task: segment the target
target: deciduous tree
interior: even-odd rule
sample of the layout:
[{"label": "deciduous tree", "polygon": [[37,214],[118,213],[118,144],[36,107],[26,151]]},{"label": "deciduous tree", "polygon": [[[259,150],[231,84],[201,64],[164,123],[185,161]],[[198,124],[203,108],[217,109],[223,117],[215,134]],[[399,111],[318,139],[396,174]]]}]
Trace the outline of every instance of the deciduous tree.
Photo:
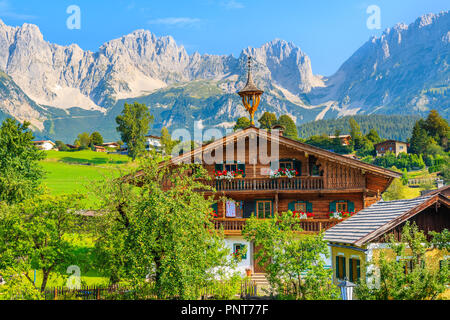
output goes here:
[{"label": "deciduous tree", "polygon": [[92,144],[96,146],[100,146],[103,145],[104,141],[103,137],[102,136],[99,132],[93,132],[90,137],[90,140]]},{"label": "deciduous tree", "polygon": [[[72,242],[66,236],[76,233],[81,217],[76,211],[80,208],[79,204],[80,196],[54,196],[42,195],[13,206],[1,206],[0,211],[0,257],[0,270],[11,268],[20,273],[19,277],[25,277],[29,282],[34,283],[29,274],[29,270],[36,269],[42,271],[43,279],[39,290],[44,291],[51,273],[65,273],[67,267],[74,263],[74,252]],[[20,270],[16,269],[20,265]]]},{"label": "deciduous tree", "polygon": [[5,201],[10,204],[20,202],[27,198],[29,198],[39,192],[40,183],[44,172],[38,161],[45,159],[45,153],[36,149],[32,142],[34,138],[32,133],[29,129],[30,123],[26,122],[21,124],[15,120],[9,118],[4,120],[0,128],[0,202]]},{"label": "deciduous tree", "polygon": [[[436,249],[442,250],[448,254],[450,243],[450,234],[447,229],[440,233],[430,233],[432,240],[428,240],[425,234],[414,224],[407,222],[402,231],[399,239],[395,239],[392,235],[388,244],[389,248],[393,253],[394,258],[388,256],[385,251],[381,251],[379,257],[375,257],[366,267],[367,271],[367,279],[363,278],[360,283],[356,288],[355,293],[360,300],[422,300],[437,299],[441,293],[445,291],[447,286],[450,282],[450,276],[448,263],[433,265],[426,258],[427,252]],[[397,260],[395,257],[408,257],[405,259]]]},{"label": "deciduous tree", "polygon": [[337,288],[332,282],[332,271],[324,269],[324,262],[321,255],[325,256],[329,255],[327,243],[322,239],[322,235],[299,235],[300,227],[298,223],[298,218],[293,217],[293,213],[289,211],[270,219],[261,220],[253,217],[248,221],[243,231],[246,240],[254,242],[255,247],[260,249],[253,253],[260,266],[264,266],[268,275],[268,280],[273,288],[278,292],[283,292],[285,288],[288,289],[289,295],[295,299],[306,300],[318,300],[339,299],[339,292]]},{"label": "deciduous tree", "polygon": [[[110,276],[114,283],[124,278],[131,279],[138,289],[136,298],[143,298],[146,294],[140,295],[144,290],[146,277],[153,285],[149,291],[164,299],[177,297],[183,299],[198,299],[200,289],[214,275],[218,268],[226,266],[230,263],[228,258],[230,252],[224,247],[223,234],[215,231],[211,218],[213,201],[195,190],[208,188],[190,175],[190,167],[182,166],[175,168],[160,166],[155,155],[143,158],[142,167],[139,177],[130,176],[123,180],[116,180],[109,183],[106,189],[103,207],[107,209],[104,216],[99,217],[99,232],[100,239],[96,246],[102,267]],[[170,182],[170,187],[164,188],[164,182]],[[137,184],[139,188],[132,187],[129,183]]]},{"label": "deciduous tree", "polygon": [[263,129],[270,130],[274,124],[275,125],[277,122],[277,118],[275,113],[265,112],[264,113],[258,121],[260,124],[260,128]]},{"label": "deciduous tree", "polygon": [[149,131],[150,125],[155,118],[150,114],[146,105],[135,102],[134,104],[125,103],[122,113],[116,117],[116,123],[118,124],[117,131],[120,132],[122,141],[126,142],[128,149],[128,155],[135,160],[138,155],[142,154],[145,150],[145,145],[146,141],[145,137]]},{"label": "deciduous tree", "polygon": [[242,117],[238,119],[235,126],[234,127],[234,131],[236,131],[240,129],[244,129],[248,128],[251,124],[250,120],[246,117]]},{"label": "deciduous tree", "polygon": [[298,139],[298,132],[297,127],[295,123],[290,116],[286,115],[282,115],[278,120],[276,123],[277,124],[284,126],[285,130],[284,132],[284,136],[291,139]]}]

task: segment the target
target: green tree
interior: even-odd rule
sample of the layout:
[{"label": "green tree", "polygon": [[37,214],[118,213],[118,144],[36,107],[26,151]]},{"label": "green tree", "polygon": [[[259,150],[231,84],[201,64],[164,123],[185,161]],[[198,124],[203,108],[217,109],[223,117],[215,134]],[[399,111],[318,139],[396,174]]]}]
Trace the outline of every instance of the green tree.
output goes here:
[{"label": "green tree", "polygon": [[69,149],[66,144],[65,144],[61,141],[57,140],[56,142],[55,140],[55,145],[58,150],[61,151],[69,151]]},{"label": "green tree", "polygon": [[121,133],[121,139],[127,144],[128,150],[128,155],[134,160],[145,151],[145,145],[146,141],[145,137],[149,131],[150,125],[154,120],[154,117],[150,114],[146,105],[135,102],[133,105],[125,103],[122,113],[116,117],[116,123],[118,124],[117,131]]},{"label": "green tree", "polygon": [[234,127],[234,131],[238,131],[240,129],[244,129],[248,128],[251,124],[250,120],[246,117],[242,117],[238,119],[235,126]]},{"label": "green tree", "polygon": [[399,200],[408,198],[408,187],[404,185],[401,179],[395,179],[388,188],[383,194],[383,199],[386,201]]},{"label": "green tree", "polygon": [[30,123],[26,122],[22,124],[12,119],[8,119],[4,120],[0,128],[0,202],[5,201],[10,204],[19,202],[31,197],[35,194],[39,192],[40,182],[44,175],[44,172],[38,161],[45,159],[45,153],[35,148],[32,142],[34,138],[32,133],[29,129]]},{"label": "green tree", "polygon": [[427,118],[423,123],[423,129],[427,130],[428,135],[438,142],[441,147],[445,150],[449,149],[448,148],[448,142],[450,135],[450,127],[447,121],[442,117],[440,115],[437,110],[431,110]]},{"label": "green tree", "polygon": [[0,276],[7,280],[3,285],[0,285],[0,300],[42,300],[43,298],[41,292],[37,289],[35,287],[24,275],[17,266],[14,268],[10,267],[5,270],[0,271],[1,272]]},{"label": "green tree", "polygon": [[102,136],[99,132],[93,132],[90,137],[90,140],[93,145],[98,146],[102,146],[104,142],[104,140]]},{"label": "green tree", "polygon": [[301,229],[298,223],[298,218],[294,218],[291,211],[277,215],[273,218],[261,220],[254,217],[248,220],[242,233],[247,241],[252,241],[259,249],[255,254],[255,258],[261,266],[265,266],[271,286],[278,292],[283,292],[286,287],[290,293],[289,297],[300,300],[318,300],[339,299],[339,291],[332,281],[332,271],[324,269],[324,262],[321,255],[329,256],[327,243],[323,240],[322,235],[299,235],[298,233]]},{"label": "green tree", "polygon": [[260,128],[263,129],[270,130],[274,124],[275,125],[277,122],[277,118],[275,114],[276,113],[265,112],[264,113],[258,121],[260,124]]},{"label": "green tree", "polygon": [[[20,204],[12,206],[1,206],[0,211],[0,256],[0,270],[6,270],[13,267],[30,282],[34,283],[29,274],[30,270],[34,269],[42,271],[43,279],[39,290],[44,291],[51,273],[65,273],[67,267],[74,263],[74,251],[72,243],[67,237],[77,231],[81,219],[78,213],[80,196],[52,196],[44,195],[27,200]],[[16,268],[20,260],[20,271]]]},{"label": "green tree", "polygon": [[[437,248],[448,253],[450,242],[450,234],[446,228],[442,233],[429,233],[432,239],[428,240],[423,231],[419,230],[415,224],[410,225],[408,221],[401,232],[400,239],[395,239],[392,235],[388,245],[396,257],[406,257],[411,260],[412,268],[408,266],[406,261],[388,257],[384,251],[381,252],[379,257],[374,259],[366,266],[367,270],[368,279],[362,279],[360,284],[356,288],[355,293],[359,300],[423,300],[436,299],[439,295],[445,291],[447,286],[450,282],[450,276],[448,263],[443,263],[441,268],[433,268],[426,260],[426,253]],[[376,267],[374,272],[369,269],[370,264]],[[406,273],[404,269],[408,269]]]},{"label": "green tree", "polygon": [[165,154],[167,155],[171,155],[174,148],[179,142],[180,141],[173,140],[167,128],[165,127],[163,127],[161,131],[161,143]]},{"label": "green tree", "polygon": [[282,115],[275,124],[281,125],[285,128],[284,135],[286,137],[292,139],[298,139],[298,132],[297,127],[295,123],[290,116],[286,115]]},{"label": "green tree", "polygon": [[424,153],[428,145],[432,143],[435,143],[432,138],[429,137],[426,130],[424,128],[425,125],[424,120],[420,119],[422,120],[418,120],[414,126],[412,133],[412,136],[410,140],[410,152],[413,153],[420,154]]},{"label": "green tree", "polygon": [[382,141],[378,133],[375,129],[370,129],[369,133],[366,136],[366,138],[374,144],[380,143]]},{"label": "green tree", "polygon": [[[181,299],[198,299],[199,291],[213,275],[215,268],[229,265],[229,250],[224,247],[223,233],[215,231],[211,218],[213,200],[195,191],[210,189],[189,175],[190,166],[171,167],[161,166],[155,155],[142,159],[142,167],[138,178],[123,179],[110,181],[105,188],[105,197],[102,202],[106,212],[98,220],[99,239],[97,246],[97,255],[102,268],[111,278],[112,283],[124,278],[130,279],[137,289],[135,298],[145,297],[146,277],[151,279],[154,286],[148,289],[160,298],[166,299],[177,297]],[[127,183],[131,181],[140,186],[139,190]],[[164,188],[165,181],[170,181],[170,187]],[[206,177],[205,171],[200,168],[202,176]]]},{"label": "green tree", "polygon": [[74,141],[74,145],[80,148],[81,149],[87,149],[91,144],[91,137],[88,132],[83,132],[76,137],[78,138]]},{"label": "green tree", "polygon": [[349,120],[351,140],[352,145],[355,150],[358,150],[364,147],[363,142],[364,144],[363,138],[364,138],[359,125],[354,118],[350,118]]}]

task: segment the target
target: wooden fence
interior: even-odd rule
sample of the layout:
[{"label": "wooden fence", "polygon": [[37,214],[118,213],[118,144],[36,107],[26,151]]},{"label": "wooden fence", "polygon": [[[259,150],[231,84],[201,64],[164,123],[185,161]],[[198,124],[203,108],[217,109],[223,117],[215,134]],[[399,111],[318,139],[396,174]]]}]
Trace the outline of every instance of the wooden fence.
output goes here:
[{"label": "wooden fence", "polygon": [[[116,285],[107,287],[103,286],[86,286],[79,289],[70,289],[66,287],[57,287],[45,290],[44,295],[45,300],[106,300],[111,299],[112,296],[126,298],[127,294],[132,294],[133,289],[130,287]],[[200,290],[200,295],[199,299],[206,300],[225,296],[227,293],[227,286],[224,282],[224,285],[214,285],[208,286]],[[236,292],[236,295],[243,299],[256,296],[258,292],[256,282],[249,280],[243,280],[240,285],[240,292]],[[156,295],[148,296],[148,299],[157,299]]]}]

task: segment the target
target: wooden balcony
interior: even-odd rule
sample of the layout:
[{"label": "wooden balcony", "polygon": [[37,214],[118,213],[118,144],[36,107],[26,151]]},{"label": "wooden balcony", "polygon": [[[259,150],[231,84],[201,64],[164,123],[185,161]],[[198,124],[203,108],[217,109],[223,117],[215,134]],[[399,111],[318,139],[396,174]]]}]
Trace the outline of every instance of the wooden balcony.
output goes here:
[{"label": "wooden balcony", "polygon": [[246,178],[229,180],[217,180],[205,181],[204,183],[215,188],[218,192],[229,191],[279,191],[302,190],[319,190],[324,189],[323,177],[298,177],[296,178],[279,178],[275,179],[265,178]]},{"label": "wooden balcony", "polygon": [[[298,222],[303,231],[302,234],[317,234],[330,228],[344,220],[339,221],[334,219],[309,219],[307,220],[299,220]],[[213,220],[216,229],[219,230],[223,228],[225,235],[230,236],[238,236],[242,235],[242,231],[245,225],[247,219],[241,219],[219,218]]]}]

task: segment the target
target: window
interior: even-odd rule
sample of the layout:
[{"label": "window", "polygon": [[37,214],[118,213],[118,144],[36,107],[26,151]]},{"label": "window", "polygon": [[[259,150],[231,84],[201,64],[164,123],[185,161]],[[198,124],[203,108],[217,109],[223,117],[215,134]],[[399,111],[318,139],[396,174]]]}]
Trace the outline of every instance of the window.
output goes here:
[{"label": "window", "polygon": [[305,202],[298,202],[296,203],[295,204],[295,211],[300,212],[307,212],[307,206]]},{"label": "window", "polygon": [[280,169],[294,169],[294,165],[293,161],[280,161]]},{"label": "window", "polygon": [[399,263],[401,263],[404,269],[404,273],[406,274],[410,273],[413,269],[414,267],[414,263],[412,259],[412,257],[401,257],[403,258],[398,257],[397,259]]},{"label": "window", "polygon": [[351,258],[353,259],[349,259],[350,282],[356,283],[360,278],[361,277],[360,270],[360,260],[355,258]]},{"label": "window", "polygon": [[338,201],[336,204],[337,213],[338,212],[348,212],[348,202],[346,201]]},{"label": "window", "polygon": [[231,172],[236,172],[238,169],[238,165],[236,164],[226,164],[224,167],[226,171]]},{"label": "window", "polygon": [[272,214],[272,201],[257,201],[256,205],[257,217],[259,219],[266,219],[271,218]]},{"label": "window", "polygon": [[242,218],[243,216],[243,201],[227,201],[225,205],[226,213],[226,217],[229,218]]},{"label": "window", "polygon": [[234,245],[233,243],[233,257],[234,255],[235,259],[238,259],[238,256],[241,255],[241,259],[243,260],[247,259],[247,254],[246,245],[244,244],[239,243],[235,243]]},{"label": "window", "polygon": [[344,256],[336,256],[336,277],[337,279],[341,279],[343,280],[346,276],[346,260]]},{"label": "window", "polygon": [[217,172],[221,171],[236,172],[241,171],[240,173],[245,177],[245,163],[235,162],[233,163],[225,163],[227,164],[220,163],[216,163],[215,166],[215,171]]}]

